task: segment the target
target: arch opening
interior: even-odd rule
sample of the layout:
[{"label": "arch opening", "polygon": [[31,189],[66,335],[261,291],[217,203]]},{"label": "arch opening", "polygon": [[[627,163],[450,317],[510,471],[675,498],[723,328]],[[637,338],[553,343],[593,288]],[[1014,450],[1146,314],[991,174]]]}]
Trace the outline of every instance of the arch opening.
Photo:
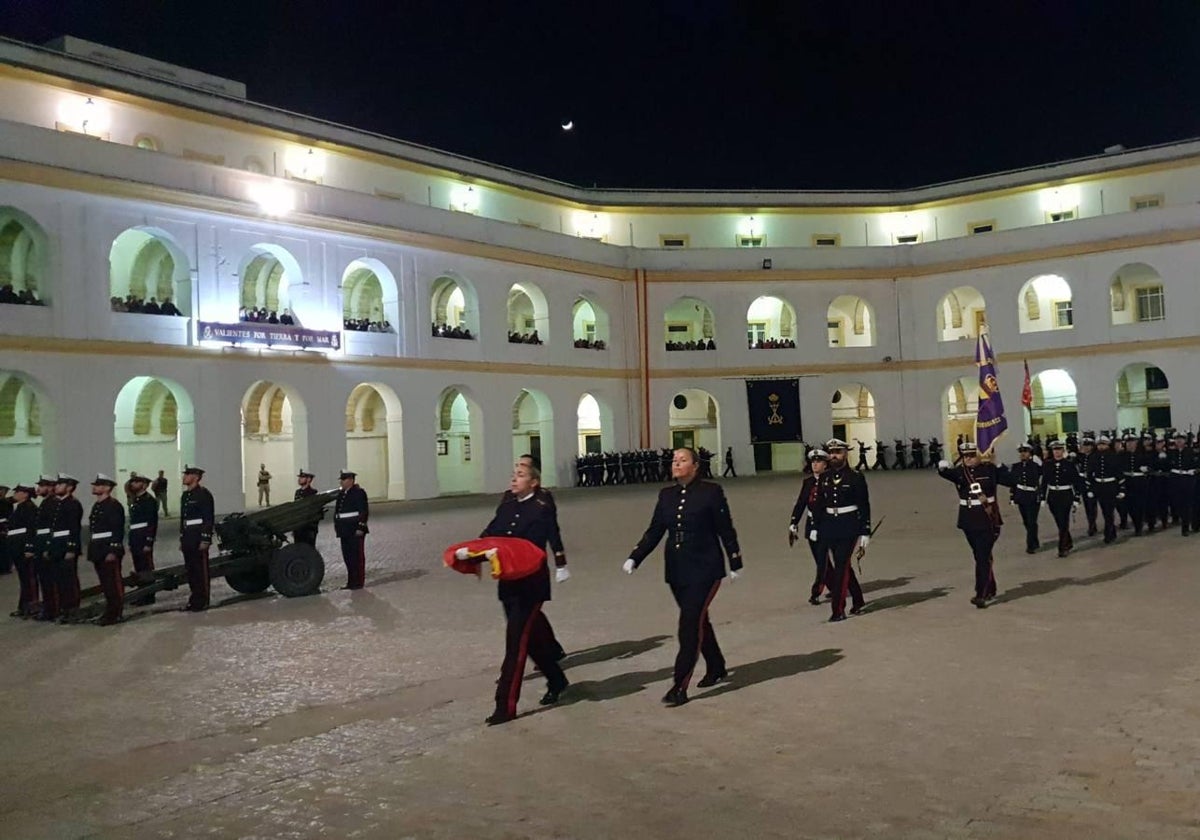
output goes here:
[{"label": "arch opening", "polygon": [[43,283],[46,267],[48,240],[42,228],[28,215],[12,207],[0,207],[0,303],[34,305],[45,305]]},{"label": "arch opening", "polygon": [[544,294],[533,283],[513,284],[509,291],[507,301],[508,339],[509,343],[540,345],[549,340],[549,323],[548,306]]},{"label": "arch opening", "polygon": [[478,316],[479,312],[478,300],[473,289],[463,281],[449,276],[441,276],[434,281],[431,292],[432,337],[470,340],[478,336],[479,330]]},{"label": "arch opening", "polygon": [[343,313],[343,330],[394,333],[399,322],[399,298],[398,287],[392,272],[378,260],[363,258],[351,262],[343,273],[341,286]]},{"label": "arch opening", "polygon": [[711,308],[705,301],[692,297],[683,297],[673,302],[664,312],[664,336],[666,351],[686,350],[715,350],[715,318]]},{"label": "arch opening", "polygon": [[239,320],[285,325],[295,325],[300,323],[293,306],[293,293],[296,287],[305,285],[299,266],[294,257],[285,249],[277,245],[259,244],[250,249],[240,268],[240,299]]},{"label": "arch opening", "polygon": [[128,228],[114,239],[109,254],[110,309],[117,312],[178,316],[184,315],[190,308],[190,284],[191,270],[186,255],[174,240],[163,231],[148,227]]},{"label": "arch opening", "polygon": [[4,464],[3,477],[12,481],[30,482],[46,470],[43,431],[43,424],[48,418],[43,415],[49,406],[32,381],[20,372],[0,370],[0,460]]},{"label": "arch opening", "polygon": [[437,475],[440,495],[484,491],[483,450],[483,423],[482,412],[477,402],[460,386],[451,386],[442,392],[437,405]]},{"label": "arch opening", "polygon": [[789,302],[775,296],[760,296],[751,303],[747,311],[747,345],[749,349],[795,349],[796,312]]},{"label": "arch opening", "polygon": [[689,388],[676,393],[671,399],[668,411],[670,443],[671,448],[691,447],[702,455],[718,456],[721,452],[721,432],[719,404],[710,392],[701,389]]},{"label": "arch opening", "polygon": [[1164,279],[1153,267],[1144,263],[1132,263],[1121,266],[1110,279],[1109,290],[1111,321],[1113,325],[1144,323],[1165,320],[1166,314]]},{"label": "arch opening", "polygon": [[1071,329],[1073,325],[1073,305],[1071,287],[1063,276],[1050,274],[1034,277],[1025,283],[1018,296],[1018,323],[1020,332],[1025,333],[1064,329]]},{"label": "arch opening", "polygon": [[609,340],[609,320],[607,312],[597,304],[585,297],[580,297],[575,302],[572,309],[573,339],[575,348],[603,350],[607,349]]},{"label": "arch opening", "polygon": [[241,411],[243,486],[246,507],[258,506],[260,497],[258,486],[260,469],[265,469],[271,476],[270,488],[276,495],[262,500],[265,505],[289,499],[291,494],[286,491],[298,470],[309,466],[308,425],[306,408],[298,393],[289,386],[261,379],[249,388],[243,398]]},{"label": "arch opening", "polygon": [[[836,389],[831,396],[830,404],[832,436],[845,441],[854,450],[859,441],[870,447],[876,446],[876,407],[874,397],[866,386],[859,383],[848,383]],[[847,461],[855,467],[858,463],[858,453],[852,450]]]},{"label": "arch opening", "polygon": [[943,342],[978,338],[981,327],[987,323],[985,301],[980,292],[969,286],[961,286],[947,293],[939,302],[936,314],[937,318],[938,340]]},{"label": "arch opening", "polygon": [[853,295],[840,295],[832,301],[827,311],[827,335],[829,347],[867,347],[876,345],[875,313],[872,306],[863,298]]},{"label": "arch opening", "polygon": [[978,412],[979,383],[976,377],[961,377],[954,380],[943,393],[942,402],[944,425],[943,429],[947,452],[954,452],[958,442],[975,440],[975,424]]},{"label": "arch opening", "polygon": [[1067,435],[1079,431],[1077,387],[1069,372],[1061,368],[1042,371],[1031,377],[1032,405],[1027,413],[1026,422],[1032,435],[1037,435],[1043,440]]},{"label": "arch opening", "polygon": [[542,482],[543,486],[557,486],[558,475],[554,442],[553,410],[549,399],[541,390],[523,389],[514,401],[512,412],[512,442],[514,463],[522,454],[532,454],[541,464]]},{"label": "arch opening", "polygon": [[195,461],[195,418],[194,405],[188,392],[174,381],[153,376],[136,376],[125,383],[116,395],[114,406],[114,436],[116,479],[122,483],[134,472],[154,478],[161,471],[173,487],[177,487],[178,478],[185,464]]},{"label": "arch opening", "polygon": [[1123,430],[1152,430],[1159,432],[1173,428],[1169,382],[1162,369],[1144,362],[1137,362],[1126,365],[1118,374],[1116,380],[1116,402],[1118,427]]},{"label": "arch opening", "polygon": [[405,495],[401,404],[393,389],[380,383],[361,383],[354,388],[347,400],[345,418],[346,448],[346,466],[358,474],[358,482],[373,499],[404,499]]}]

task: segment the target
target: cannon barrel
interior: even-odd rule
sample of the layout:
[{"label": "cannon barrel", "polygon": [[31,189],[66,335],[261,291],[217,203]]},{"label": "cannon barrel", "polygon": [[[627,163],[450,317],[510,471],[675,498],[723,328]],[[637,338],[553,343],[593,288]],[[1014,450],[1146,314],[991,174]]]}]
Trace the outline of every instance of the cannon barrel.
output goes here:
[{"label": "cannon barrel", "polygon": [[314,524],[321,518],[324,507],[338,496],[339,490],[328,490],[314,495],[244,514],[230,514],[216,525],[218,540],[223,550],[235,552],[260,550],[271,547],[285,534]]}]

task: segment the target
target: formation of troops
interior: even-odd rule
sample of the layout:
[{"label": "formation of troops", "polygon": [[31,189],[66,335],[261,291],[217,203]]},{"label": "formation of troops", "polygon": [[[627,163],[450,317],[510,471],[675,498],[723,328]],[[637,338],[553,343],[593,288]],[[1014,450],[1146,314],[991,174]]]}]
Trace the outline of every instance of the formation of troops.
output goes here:
[{"label": "formation of troops", "polygon": [[[576,475],[576,486],[596,487],[627,484],[660,483],[672,481],[672,465],[673,450],[664,448],[659,450],[648,449],[623,452],[591,453],[577,457],[575,461]],[[701,446],[697,451],[700,462],[700,474],[702,478],[713,478],[714,453]]]},{"label": "formation of troops", "polygon": [[[148,493],[152,478],[133,472],[127,483],[125,504],[112,495],[117,482],[105,474],[97,474],[91,483],[92,504],[85,527],[83,506],[76,494],[80,480],[66,473],[41,476],[35,485],[0,486],[0,573],[14,571],[18,578],[18,604],[10,616],[44,622],[76,620],[81,606],[80,557],[93,565],[106,608],[95,623],[104,626],[122,622],[126,586],[153,582],[160,503],[165,511],[165,498]],[[202,484],[205,469],[187,465],[182,474],[183,489],[179,507],[179,549],[190,592],[185,611],[202,612],[210,606],[209,558],[215,527],[215,504],[211,492]],[[334,505],[334,526],[347,570],[347,589],[361,589],[365,584],[365,540],[369,511],[367,496],[352,471],[340,472],[340,489]],[[316,494],[313,473],[301,469],[297,478],[296,499]],[[294,533],[295,541],[316,544],[319,523]],[[131,560],[131,576],[124,576],[123,563],[127,550]],[[154,594],[136,600],[139,605],[155,602]]]}]

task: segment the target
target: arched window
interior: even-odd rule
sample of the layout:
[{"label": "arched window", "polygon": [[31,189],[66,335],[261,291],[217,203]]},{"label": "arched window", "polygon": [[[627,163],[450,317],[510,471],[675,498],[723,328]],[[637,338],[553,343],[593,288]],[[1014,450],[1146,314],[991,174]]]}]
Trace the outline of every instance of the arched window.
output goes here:
[{"label": "arched window", "polygon": [[874,346],[876,342],[874,311],[868,302],[860,297],[852,295],[840,295],[832,301],[827,312],[827,325],[828,343],[830,347],[863,347]]},{"label": "arched window", "polygon": [[795,349],[795,309],[787,301],[775,296],[761,296],[752,302],[747,311],[747,346],[751,349]]},{"label": "arched window", "polygon": [[609,321],[607,313],[602,307],[585,297],[581,297],[575,301],[572,309],[573,339],[575,348],[607,350],[609,339]]},{"label": "arched window", "polygon": [[1132,263],[1123,266],[1115,272],[1110,282],[1110,306],[1113,325],[1144,323],[1166,320],[1165,288],[1163,279],[1154,268],[1144,263]]},{"label": "arched window", "polygon": [[399,322],[398,291],[394,276],[379,260],[360,259],[351,263],[344,272],[342,282],[343,328],[349,330],[379,332],[396,332],[395,325]]},{"label": "arched window", "polygon": [[44,291],[41,286],[45,268],[47,241],[45,234],[37,223],[25,213],[10,207],[0,207],[0,303],[37,305],[45,302]]},{"label": "arched window", "polygon": [[508,324],[508,339],[510,343],[518,343],[539,345],[549,341],[549,327],[548,308],[544,294],[533,283],[513,284],[509,291],[507,304]]},{"label": "arched window", "polygon": [[984,298],[975,288],[964,286],[955,289],[946,294],[939,303],[936,314],[939,341],[950,341],[976,338],[981,328],[987,322]]},{"label": "arched window", "polygon": [[243,260],[239,274],[241,283],[240,300],[241,310],[239,316],[240,320],[262,321],[287,325],[299,322],[292,309],[291,288],[304,282],[297,262],[287,250],[275,245],[261,244],[253,247]]},{"label": "arched window", "polygon": [[715,323],[712,308],[705,302],[695,297],[683,297],[673,302],[664,312],[664,332],[666,350],[715,350]]},{"label": "arched window", "polygon": [[478,305],[474,290],[468,283],[458,278],[445,275],[434,280],[431,289],[431,314],[432,336],[440,338],[475,339],[478,335]]},{"label": "arched window", "polygon": [[123,232],[114,240],[109,252],[110,306],[115,311],[151,314],[183,315],[190,303],[190,294],[180,294],[180,288],[186,289],[190,271],[186,257],[180,248],[165,232],[151,228],[132,228]]},{"label": "arched window", "polygon": [[1019,318],[1019,328],[1022,333],[1071,328],[1074,324],[1072,295],[1071,289],[1065,278],[1058,275],[1041,275],[1030,279],[1023,287],[1018,298]]}]

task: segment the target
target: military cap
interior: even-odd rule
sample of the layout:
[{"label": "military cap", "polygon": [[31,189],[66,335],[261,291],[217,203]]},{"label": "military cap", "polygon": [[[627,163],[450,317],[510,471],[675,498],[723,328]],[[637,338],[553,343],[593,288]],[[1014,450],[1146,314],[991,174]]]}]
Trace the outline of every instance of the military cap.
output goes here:
[{"label": "military cap", "polygon": [[1186,432],[1179,430],[1173,435],[1174,439],[1179,440],[1186,440],[1187,436]]},{"label": "military cap", "polygon": [[57,482],[57,477],[45,474],[42,474],[37,481],[37,486],[54,486]]},{"label": "military cap", "polygon": [[13,493],[22,492],[31,495],[35,492],[35,487],[18,483],[12,489]]},{"label": "military cap", "polygon": [[825,449],[830,452],[837,450],[846,450],[848,447],[845,441],[835,438],[830,438],[825,444]]},{"label": "military cap", "polygon": [[978,449],[976,444],[971,441],[965,441],[959,445],[958,450],[962,455],[972,454],[978,454]]},{"label": "military cap", "polygon": [[1027,442],[1023,442],[1017,446],[1017,451],[1020,452],[1024,451],[1029,452],[1033,451],[1033,447],[1031,443]]},{"label": "military cap", "polygon": [[808,455],[808,459],[811,461],[817,460],[826,461],[829,459],[829,453],[823,449],[819,448],[813,448]]},{"label": "military cap", "polygon": [[4,484],[0,483],[0,491],[6,491],[10,489],[9,486]]},{"label": "military cap", "polygon": [[1109,445],[1112,443],[1112,439],[1107,435],[1100,435],[1097,441],[1098,444]]},{"label": "military cap", "polygon": [[341,469],[339,476],[339,480],[350,479],[355,479],[358,473],[345,469]]},{"label": "military cap", "polygon": [[1081,445],[1094,445],[1096,441],[1090,434],[1085,434],[1080,441]]},{"label": "military cap", "polygon": [[150,477],[140,474],[135,471],[130,471],[129,481],[136,482],[150,483]]},{"label": "military cap", "polygon": [[304,469],[300,469],[297,474],[298,479],[300,477],[315,478],[315,474]]},{"label": "military cap", "polygon": [[55,483],[64,483],[74,485],[78,485],[79,482],[77,478],[68,474],[60,472],[57,476]]},{"label": "military cap", "polygon": [[182,474],[192,474],[200,476],[204,476],[205,471],[203,468],[193,465],[185,465]]},{"label": "military cap", "polygon": [[94,486],[99,485],[106,485],[110,487],[115,487],[118,483],[107,475],[102,473],[97,473],[96,478],[90,483]]},{"label": "military cap", "polygon": [[1064,449],[1065,445],[1063,441],[1058,439],[1051,441],[1048,445],[1048,449]]}]

